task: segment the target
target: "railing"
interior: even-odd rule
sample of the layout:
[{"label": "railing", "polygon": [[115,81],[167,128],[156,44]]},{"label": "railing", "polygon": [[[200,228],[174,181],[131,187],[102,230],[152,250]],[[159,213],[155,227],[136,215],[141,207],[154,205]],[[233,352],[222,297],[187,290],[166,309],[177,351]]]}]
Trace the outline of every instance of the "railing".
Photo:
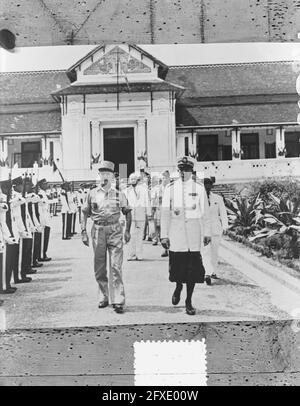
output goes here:
[{"label": "railing", "polygon": [[204,176],[215,176],[217,183],[230,183],[257,180],[274,177],[291,177],[300,178],[300,158],[280,158],[276,159],[268,159],[246,160],[221,161],[209,162],[197,162],[195,169],[200,172],[204,172]]}]

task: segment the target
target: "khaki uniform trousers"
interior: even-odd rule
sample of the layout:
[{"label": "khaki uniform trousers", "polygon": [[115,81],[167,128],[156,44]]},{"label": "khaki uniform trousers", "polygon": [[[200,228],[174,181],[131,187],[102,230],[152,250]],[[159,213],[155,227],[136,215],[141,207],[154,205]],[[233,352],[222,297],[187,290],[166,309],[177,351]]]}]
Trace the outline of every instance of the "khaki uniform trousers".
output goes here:
[{"label": "khaki uniform trousers", "polygon": [[[91,231],[94,253],[94,267],[95,277],[99,287],[99,300],[108,300],[112,304],[121,305],[125,305],[125,294],[122,276],[123,250],[123,232],[122,227],[119,222],[115,224],[104,226],[98,226],[94,224]],[[109,265],[109,279],[107,275],[107,267]],[[107,252],[108,256],[109,264],[107,262]]]}]

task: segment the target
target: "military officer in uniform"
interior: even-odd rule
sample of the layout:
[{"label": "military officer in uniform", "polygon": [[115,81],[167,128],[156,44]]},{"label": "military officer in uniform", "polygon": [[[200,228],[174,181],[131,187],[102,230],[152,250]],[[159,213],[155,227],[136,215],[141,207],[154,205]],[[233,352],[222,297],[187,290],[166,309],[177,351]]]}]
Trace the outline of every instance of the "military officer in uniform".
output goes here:
[{"label": "military officer in uniform", "polygon": [[[89,192],[85,203],[82,209],[82,240],[85,245],[89,246],[89,240],[86,229],[88,216],[93,222],[92,230],[91,234],[94,252],[94,269],[96,280],[99,286],[99,291],[100,301],[98,307],[103,309],[109,305],[109,294],[111,298],[111,303],[116,313],[123,313],[123,309],[125,302],[125,295],[122,277],[123,249],[123,232],[122,227],[119,221],[121,212],[126,216],[126,227],[124,237],[126,243],[130,241],[131,211],[124,193],[112,187],[112,183],[114,176],[114,164],[109,161],[103,161],[99,167],[100,184]],[[110,269],[111,290],[109,293],[109,287],[107,273],[107,251],[109,255]]]},{"label": "military officer in uniform", "polygon": [[206,276],[205,280],[208,285],[211,285],[211,278],[217,279],[217,270],[218,262],[219,248],[223,233],[227,230],[228,226],[228,220],[227,213],[223,198],[215,193],[211,192],[213,185],[213,180],[210,178],[204,178],[204,184],[205,188],[208,198],[210,218],[211,218],[211,242],[205,251],[208,251],[204,254],[209,258],[206,258],[208,265],[206,268]]},{"label": "military officer in uniform", "polygon": [[204,283],[205,272],[200,251],[202,247],[210,242],[210,221],[207,197],[204,187],[198,184],[192,179],[192,175],[194,164],[190,157],[183,157],[178,162],[178,167],[180,175],[178,180],[166,187],[163,197],[161,213],[161,241],[162,245],[165,249],[169,249],[169,280],[176,283],[176,288],[172,297],[172,304],[175,305],[179,304],[183,283],[186,283],[187,290],[186,303],[186,313],[193,316],[196,312],[192,304],[192,297],[194,289],[196,283]]},{"label": "military officer in uniform", "polygon": [[40,219],[43,229],[41,245],[41,258],[37,259],[41,262],[48,262],[52,260],[47,255],[47,250],[48,250],[51,226],[50,203],[46,193],[48,186],[47,180],[44,178],[38,182],[39,192],[38,192],[40,199],[39,203]]},{"label": "military officer in uniform", "polygon": [[[7,225],[7,218],[9,207],[7,203],[7,197],[1,190],[0,197],[0,294],[13,294],[18,289],[11,286],[12,270],[14,269],[9,265],[9,261],[7,261],[7,256],[10,255],[14,251],[7,248],[8,244],[11,246],[16,246],[16,242],[12,236],[10,231]],[[1,189],[7,190],[3,186],[5,182],[1,182]]]},{"label": "military officer in uniform", "polygon": [[62,238],[63,240],[67,240],[71,239],[71,221],[72,217],[70,208],[69,203],[68,193],[70,189],[70,185],[69,182],[64,182],[61,187],[62,189],[60,196],[61,203],[62,225]]}]

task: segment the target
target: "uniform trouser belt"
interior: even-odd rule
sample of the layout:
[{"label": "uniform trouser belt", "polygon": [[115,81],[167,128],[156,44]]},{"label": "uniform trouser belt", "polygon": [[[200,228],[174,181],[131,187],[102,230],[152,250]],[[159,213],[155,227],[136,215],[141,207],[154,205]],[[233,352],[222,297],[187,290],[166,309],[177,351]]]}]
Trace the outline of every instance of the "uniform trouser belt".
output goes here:
[{"label": "uniform trouser belt", "polygon": [[119,223],[119,220],[108,220],[104,221],[94,221],[94,225],[99,226],[104,226],[113,225]]}]

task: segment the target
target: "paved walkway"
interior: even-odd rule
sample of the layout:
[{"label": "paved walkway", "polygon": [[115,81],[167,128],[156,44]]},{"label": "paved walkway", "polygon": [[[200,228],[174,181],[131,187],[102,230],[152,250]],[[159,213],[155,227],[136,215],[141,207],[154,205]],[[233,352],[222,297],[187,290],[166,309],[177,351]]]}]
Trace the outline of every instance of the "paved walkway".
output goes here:
[{"label": "paved walkway", "polygon": [[[181,304],[175,307],[171,306],[171,298],[174,287],[168,280],[168,260],[160,257],[161,247],[154,247],[149,243],[145,243],[145,260],[140,262],[124,262],[124,279],[127,299],[126,312],[122,315],[116,315],[110,307],[100,311],[97,307],[97,286],[94,278],[92,264],[92,249],[82,245],[79,234],[70,241],[61,241],[60,236],[60,218],[55,218],[53,224],[49,253],[53,260],[38,270],[38,274],[33,276],[33,283],[19,286],[17,293],[11,296],[1,296],[0,299],[4,301],[0,308],[5,314],[7,329],[50,328],[119,325],[221,321],[289,319],[293,307],[300,308],[300,293],[266,275],[257,267],[247,261],[247,253],[233,243],[227,241],[221,251],[221,258],[219,274],[221,279],[215,282],[213,286],[197,285],[193,303],[197,310],[196,317],[186,316],[184,306],[184,294]],[[278,288],[283,300],[278,300]],[[286,298],[290,298],[288,307],[286,305]],[[230,247],[238,250],[238,252],[231,251]]]}]

